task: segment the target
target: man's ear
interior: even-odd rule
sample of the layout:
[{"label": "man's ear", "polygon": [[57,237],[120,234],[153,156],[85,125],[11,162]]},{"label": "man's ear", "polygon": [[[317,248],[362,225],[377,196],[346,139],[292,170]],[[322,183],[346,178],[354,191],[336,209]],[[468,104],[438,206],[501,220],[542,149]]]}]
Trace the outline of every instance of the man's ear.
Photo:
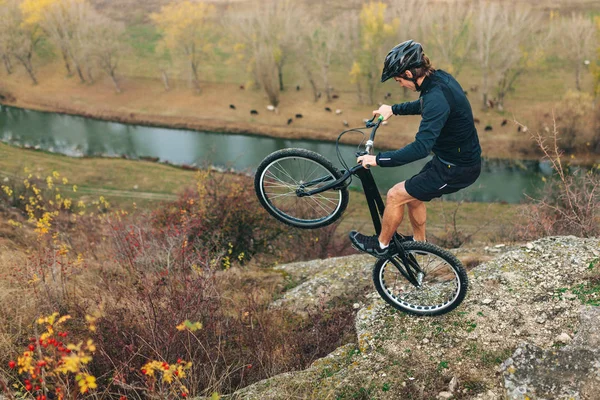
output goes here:
[{"label": "man's ear", "polygon": [[406,70],[404,74],[407,77],[411,79],[413,78],[413,75],[411,71],[410,70]]}]

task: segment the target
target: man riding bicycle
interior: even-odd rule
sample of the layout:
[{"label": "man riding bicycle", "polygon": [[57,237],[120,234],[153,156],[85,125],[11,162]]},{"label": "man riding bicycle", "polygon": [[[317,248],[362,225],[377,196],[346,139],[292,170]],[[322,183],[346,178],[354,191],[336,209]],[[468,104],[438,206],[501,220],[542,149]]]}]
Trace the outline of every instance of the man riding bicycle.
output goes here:
[{"label": "man riding bicycle", "polygon": [[389,167],[400,166],[426,157],[433,151],[434,156],[417,175],[397,184],[389,190],[380,235],[366,236],[353,230],[349,236],[355,248],[379,258],[390,258],[397,250],[392,238],[404,218],[404,206],[407,206],[414,240],[425,241],[426,207],[424,203],[446,194],[452,193],[469,186],[477,180],[481,169],[481,150],[470,104],[459,83],[449,74],[444,71],[434,69],[419,43],[409,40],[394,47],[385,58],[381,82],[392,78],[403,87],[420,92],[419,100],[389,106],[385,104],[373,112],[387,120],[393,115],[409,115],[422,114],[422,119],[415,141],[398,150],[360,156],[357,161],[367,168],[374,166]]}]

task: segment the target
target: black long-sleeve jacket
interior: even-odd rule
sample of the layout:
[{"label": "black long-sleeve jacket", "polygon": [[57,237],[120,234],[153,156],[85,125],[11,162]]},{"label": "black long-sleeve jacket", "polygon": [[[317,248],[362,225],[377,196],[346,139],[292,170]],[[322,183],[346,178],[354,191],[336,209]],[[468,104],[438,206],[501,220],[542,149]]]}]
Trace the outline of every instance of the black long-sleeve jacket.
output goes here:
[{"label": "black long-sleeve jacket", "polygon": [[415,137],[415,141],[398,150],[393,151],[381,152],[377,155],[377,164],[383,167],[400,166],[425,157],[432,152],[444,161],[461,166],[470,166],[479,163],[481,158],[481,150],[470,104],[460,84],[449,74],[442,70],[438,70],[423,80],[419,99],[415,101],[392,105],[392,110],[395,115],[407,115],[422,114],[422,119],[418,132]]}]

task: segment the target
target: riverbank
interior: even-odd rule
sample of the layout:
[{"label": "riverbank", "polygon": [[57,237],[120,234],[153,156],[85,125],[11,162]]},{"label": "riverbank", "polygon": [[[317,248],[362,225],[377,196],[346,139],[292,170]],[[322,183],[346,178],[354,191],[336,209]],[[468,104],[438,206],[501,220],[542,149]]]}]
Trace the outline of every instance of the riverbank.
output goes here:
[{"label": "riverbank", "polygon": [[[302,139],[328,141],[335,141],[341,131],[350,127],[361,127],[363,118],[369,117],[375,107],[356,104],[356,94],[351,91],[346,92],[336,91],[338,98],[327,104],[324,99],[314,102],[308,89],[290,88],[282,93],[280,105],[276,111],[267,111],[268,102],[263,93],[257,90],[241,89],[239,85],[231,83],[203,83],[201,94],[194,94],[183,81],[172,82],[172,90],[166,91],[159,80],[138,78],[122,78],[121,83],[124,92],[116,94],[108,81],[100,79],[92,85],[79,83],[75,77],[67,78],[55,68],[45,68],[39,72],[39,85],[33,87],[22,72],[15,72],[10,77],[3,75],[0,82],[0,103],[12,106],[41,111],[79,115],[91,118],[133,124],[229,133],[239,133],[289,139]],[[528,135],[518,131],[514,122],[501,123],[510,117],[493,111],[475,111],[484,156],[491,158],[536,158],[532,151],[535,146]],[[387,126],[379,131],[376,143],[379,149],[396,149],[412,141],[420,121],[420,116],[405,116],[401,118],[393,118]],[[415,99],[416,93],[404,99],[400,90],[390,85],[395,94],[385,102],[393,103]],[[358,133],[345,136],[344,143],[358,143],[362,138]],[[484,126],[492,126],[493,131],[485,131]],[[530,116],[523,113],[523,117],[526,121]]]},{"label": "riverbank", "polygon": [[[168,165],[141,160],[137,161],[117,158],[76,158],[28,149],[23,149],[0,143],[0,179],[6,179],[5,186],[9,181],[22,182],[27,176],[25,169],[42,178],[56,171],[62,176],[68,178],[68,186],[76,185],[78,189],[72,195],[75,200],[95,201],[101,194],[112,204],[114,209],[135,210],[150,210],[161,206],[163,202],[175,199],[182,191],[195,185],[198,172],[179,168]],[[437,199],[428,204],[428,232],[435,237],[443,238],[456,234],[455,229],[476,243],[493,243],[509,240],[513,229],[513,222],[520,215],[523,205],[500,203],[458,202]],[[349,206],[339,230],[339,237],[345,237],[351,229],[371,229],[371,220],[365,198],[361,192],[352,190],[350,194],[351,198]],[[238,179],[241,175],[225,173],[220,176],[224,179]],[[410,232],[408,220],[404,222],[400,230],[404,232]],[[454,224],[447,216],[456,212]],[[0,224],[0,233],[5,222]]]}]

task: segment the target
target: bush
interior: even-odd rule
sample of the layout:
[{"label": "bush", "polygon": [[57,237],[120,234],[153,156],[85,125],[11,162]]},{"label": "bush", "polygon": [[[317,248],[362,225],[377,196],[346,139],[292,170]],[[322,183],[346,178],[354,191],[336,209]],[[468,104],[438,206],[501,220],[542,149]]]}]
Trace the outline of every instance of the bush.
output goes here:
[{"label": "bush", "polygon": [[[106,202],[97,204],[103,212],[88,225],[83,216],[69,222],[68,229],[55,218],[48,219],[45,230],[39,232],[25,265],[15,266],[13,289],[19,292],[20,313],[50,315],[56,311],[73,317],[68,328],[74,343],[90,336],[95,346],[93,361],[86,364],[86,371],[100,390],[116,397],[168,399],[188,395],[209,395],[214,392],[229,392],[278,373],[306,367],[316,358],[324,356],[352,336],[354,314],[348,304],[324,304],[306,318],[286,311],[269,309],[269,304],[283,289],[281,279],[239,284],[232,278],[244,268],[250,270],[246,262],[260,254],[268,253],[276,257],[296,258],[298,243],[313,243],[309,253],[326,255],[336,240],[331,240],[335,227],[319,231],[301,231],[279,224],[258,205],[249,177],[202,173],[195,190],[186,191],[176,202],[164,204],[159,211],[130,215],[121,211],[110,211]],[[14,319],[3,331],[13,333],[14,348],[36,334],[29,328],[22,330],[20,320]],[[83,238],[93,238],[94,243],[85,255],[72,250],[71,243],[79,243]],[[186,378],[174,386],[170,371],[180,370]],[[94,330],[90,333],[80,321],[94,321]],[[4,355],[6,363],[15,356]],[[80,398],[95,397],[92,392]],[[36,221],[44,218],[43,212]]]},{"label": "bush", "polygon": [[[112,221],[112,240],[117,263],[102,270],[102,279],[90,291],[84,309],[94,304],[103,304],[103,317],[99,320],[96,341],[99,353],[94,364],[95,375],[108,377],[116,371],[130,385],[144,380],[139,370],[150,358],[169,363],[179,358],[192,362],[188,385],[191,395],[229,392],[253,382],[285,371],[307,367],[310,362],[336,348],[346,332],[353,332],[353,314],[343,305],[332,307],[327,305],[306,320],[283,310],[269,310],[268,305],[275,291],[252,286],[246,287],[232,287],[229,282],[231,270],[223,271],[221,267],[227,254],[214,245],[205,246],[188,241],[188,232],[184,229],[144,226],[142,222]],[[198,325],[198,330],[180,329],[183,320]],[[106,386],[109,381],[99,381]]]},{"label": "bush", "polygon": [[265,256],[270,255],[285,261],[322,258],[344,254],[349,248],[349,241],[338,238],[335,233],[340,221],[325,228],[313,230],[297,229],[283,224],[272,217],[263,209],[256,197],[251,178],[244,176],[203,171],[199,173],[196,188],[185,191],[176,202],[171,203],[153,213],[152,217],[153,225],[163,230],[175,226],[183,231],[191,245],[210,246],[211,251],[223,253],[222,262],[224,267],[229,267],[234,261],[244,264],[257,255]]},{"label": "bush", "polygon": [[560,139],[557,144],[561,151],[569,153],[573,152],[586,153],[591,152],[595,154],[600,154],[600,138],[597,134],[600,123],[600,105],[594,106],[593,98],[588,93],[569,91],[565,95],[561,101],[557,104],[553,115],[545,113],[543,119],[538,124],[536,131],[545,134],[552,136],[554,130],[556,130]]},{"label": "bush", "polygon": [[[582,237],[594,237],[600,235],[600,174],[598,174],[598,166],[593,166],[587,170],[580,168],[565,166],[562,158],[562,153],[560,145],[561,134],[555,125],[551,138],[551,143],[547,144],[547,139],[539,133],[533,136],[539,147],[551,163],[554,173],[552,177],[548,179],[540,193],[535,197],[529,197],[531,206],[526,208],[524,218],[520,220],[521,224],[517,225],[517,230],[522,239],[531,239],[551,235],[576,235]],[[527,224],[522,225],[522,221],[527,221]]]},{"label": "bush", "polygon": [[210,246],[211,251],[225,251],[229,253],[222,259],[226,266],[234,258],[244,263],[259,253],[272,252],[271,243],[288,230],[282,224],[278,223],[263,210],[256,199],[249,177],[203,171],[198,173],[196,188],[185,191],[178,200],[154,212],[152,217],[153,225],[161,229],[168,229],[175,226],[182,230],[191,245]]}]

